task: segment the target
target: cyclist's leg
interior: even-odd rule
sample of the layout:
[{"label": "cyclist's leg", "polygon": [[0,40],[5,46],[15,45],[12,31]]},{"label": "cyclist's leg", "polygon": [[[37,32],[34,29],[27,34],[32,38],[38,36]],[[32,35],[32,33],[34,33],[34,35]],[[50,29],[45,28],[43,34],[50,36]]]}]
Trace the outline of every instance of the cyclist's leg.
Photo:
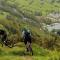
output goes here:
[{"label": "cyclist's leg", "polygon": [[32,47],[30,42],[27,42],[26,47],[26,51],[32,53],[33,56],[33,52]]},{"label": "cyclist's leg", "polygon": [[29,44],[29,49],[30,53],[32,53],[33,56],[33,52],[32,47],[30,41]]},{"label": "cyclist's leg", "polygon": [[31,43],[27,41],[25,45],[26,45],[26,50],[27,52],[31,52],[32,51],[31,44]]},{"label": "cyclist's leg", "polygon": [[27,50],[27,41],[24,41],[25,47],[25,53]]},{"label": "cyclist's leg", "polygon": [[31,42],[27,42],[27,47],[30,52],[30,50],[31,44],[29,43]]},{"label": "cyclist's leg", "polygon": [[29,52],[30,51],[29,47],[30,43],[27,41],[25,45],[26,47],[26,51]]}]

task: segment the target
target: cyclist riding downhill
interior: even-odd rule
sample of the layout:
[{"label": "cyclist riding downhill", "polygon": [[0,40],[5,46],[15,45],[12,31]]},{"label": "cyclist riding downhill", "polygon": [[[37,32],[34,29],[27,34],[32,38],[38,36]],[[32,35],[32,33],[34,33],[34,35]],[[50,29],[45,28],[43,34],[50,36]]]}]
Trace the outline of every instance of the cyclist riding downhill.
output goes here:
[{"label": "cyclist riding downhill", "polygon": [[26,46],[26,51],[32,53],[33,56],[33,52],[31,44],[32,43],[31,39],[32,41],[31,34],[31,33],[29,29],[24,29],[22,32],[22,34],[25,46]]}]

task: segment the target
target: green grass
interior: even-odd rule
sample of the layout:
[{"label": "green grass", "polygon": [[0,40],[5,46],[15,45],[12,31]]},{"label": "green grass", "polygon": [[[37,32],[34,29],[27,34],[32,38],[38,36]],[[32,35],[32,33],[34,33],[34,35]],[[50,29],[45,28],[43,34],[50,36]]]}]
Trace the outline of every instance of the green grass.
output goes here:
[{"label": "green grass", "polygon": [[[31,29],[32,33],[34,38],[37,38],[32,42],[38,43],[36,44],[32,44],[33,52],[34,50],[34,54],[32,57],[31,54],[27,53],[26,54],[25,56],[24,53],[25,47],[23,43],[16,44],[18,45],[12,48],[9,48],[5,46],[3,47],[2,48],[0,44],[0,60],[30,60],[28,59],[33,60],[60,60],[60,51],[54,50],[53,51],[45,49],[39,46],[39,45],[41,42],[42,41],[43,42],[47,40],[48,41],[49,41],[51,37],[51,41],[54,37],[47,34],[42,30],[41,31],[39,26],[35,26],[33,23],[23,22],[22,23],[22,19],[17,19],[17,20],[15,19],[17,18],[19,18],[18,17],[14,15],[14,16],[9,13],[11,12],[6,13],[8,12],[1,11],[5,13],[4,14],[0,14],[0,25],[4,27],[1,28],[8,29],[6,30],[10,33],[8,34],[12,34],[14,37],[13,32],[13,31],[17,30],[15,31],[20,30],[17,32],[21,32],[21,29],[25,27],[25,26],[29,26],[26,28],[30,27],[28,28]],[[52,6],[52,4],[47,1],[49,0],[45,0],[44,4],[40,4],[40,0],[34,0],[30,5],[31,0],[18,0],[11,2],[13,0],[7,0],[9,5],[14,5],[12,6],[16,5],[17,5],[17,6],[21,11],[25,11],[25,16],[27,12],[27,15],[31,16],[30,15],[28,15],[32,13],[32,17],[34,15],[37,10],[40,14],[41,12],[43,17],[44,16],[47,14],[51,13],[52,11],[56,12],[54,11],[58,11],[58,8],[60,12],[60,7],[59,9],[60,5],[60,4],[56,3],[55,2]],[[13,19],[9,19],[5,18],[8,16],[6,15],[10,15],[14,18]],[[51,36],[50,37],[50,38],[47,37]],[[42,43],[45,44],[47,43]],[[16,20],[16,21],[16,22],[14,21]],[[59,39],[58,40],[59,42]]]},{"label": "green grass", "polygon": [[34,54],[32,57],[30,53],[27,54],[27,52],[25,56],[24,53],[25,48],[24,43],[18,43],[20,44],[16,44],[18,45],[12,48],[9,48],[5,46],[3,47],[0,46],[0,60],[30,60],[28,59],[33,60],[59,60],[60,56],[60,52],[56,51],[50,51],[46,49],[44,49],[41,47],[40,47],[36,44],[32,44],[32,46]]}]

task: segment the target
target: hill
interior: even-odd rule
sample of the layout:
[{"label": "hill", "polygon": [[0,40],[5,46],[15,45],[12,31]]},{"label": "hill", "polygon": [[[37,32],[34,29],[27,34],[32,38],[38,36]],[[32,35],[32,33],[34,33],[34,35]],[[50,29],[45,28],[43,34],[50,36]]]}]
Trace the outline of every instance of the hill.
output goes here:
[{"label": "hill", "polygon": [[[23,28],[27,28],[31,30],[33,39],[33,43],[34,42],[38,43],[39,40],[39,45],[42,45],[43,47],[47,47],[48,43],[51,45],[51,42],[54,42],[52,43],[54,46],[55,42],[56,35],[54,34],[49,33],[45,27],[45,31],[44,28],[41,26],[43,26],[42,23],[50,24],[54,22],[53,19],[51,22],[51,19],[47,18],[47,16],[48,14],[54,12],[55,14],[55,12],[59,12],[60,10],[58,10],[59,8],[59,2],[56,0],[57,1],[51,0],[52,1],[46,0],[41,1],[43,0],[36,0],[38,1],[34,0],[0,0],[0,25],[2,25],[8,32],[9,37],[12,39],[13,39],[14,35],[17,35],[16,39],[18,36],[18,40],[21,41],[21,33]],[[60,36],[59,38],[57,37],[57,41],[60,41],[58,39],[60,39]],[[59,45],[58,42],[57,43],[56,41],[57,45]],[[42,14],[42,15],[39,14],[43,13]],[[49,13],[47,14],[45,13]],[[53,41],[50,41],[51,40]]]},{"label": "hill", "polygon": [[[60,21],[60,0],[0,0],[0,29],[4,29],[6,32],[8,36],[9,40],[13,41],[12,42],[11,44],[15,43],[16,45],[15,47],[11,48],[5,47],[7,46],[1,47],[1,44],[0,47],[0,60],[28,60],[26,59],[33,60],[60,60],[60,36],[57,34],[54,33],[53,34],[54,30],[51,32],[48,31],[47,28],[44,27],[44,25],[49,25],[57,22],[58,24]],[[32,45],[34,53],[33,57],[32,55],[31,57],[29,53],[28,52],[26,56],[23,55],[25,45],[24,47],[24,44],[21,42],[23,41],[21,37],[21,35],[23,28],[25,28],[30,29],[30,30],[32,34],[32,43],[33,41]]]}]

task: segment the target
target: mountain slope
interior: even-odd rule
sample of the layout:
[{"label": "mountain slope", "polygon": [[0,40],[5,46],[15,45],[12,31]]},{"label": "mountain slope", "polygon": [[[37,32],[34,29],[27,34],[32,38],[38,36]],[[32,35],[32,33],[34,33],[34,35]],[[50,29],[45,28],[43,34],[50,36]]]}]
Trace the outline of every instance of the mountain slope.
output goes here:
[{"label": "mountain slope", "polygon": [[[60,5],[59,2],[60,4],[59,0],[54,0],[56,1],[52,0],[51,1],[47,0],[5,0],[6,3],[7,2],[9,4],[14,6],[18,6],[18,8],[22,10],[24,13],[24,11],[30,13],[32,13],[36,15],[45,15],[50,13],[54,11],[54,12],[57,11],[58,11],[58,8],[60,12],[60,7],[59,9]],[[4,0],[3,0],[3,1],[4,1]]]},{"label": "mountain slope", "polygon": [[[44,1],[40,0],[0,0],[0,25],[4,25],[2,26],[5,27],[9,33],[9,35],[11,38],[12,40],[14,37],[15,34],[16,36],[16,33],[20,41],[21,39],[21,33],[23,28],[27,28],[31,30],[33,39],[33,43],[34,42],[40,45],[41,46],[43,46],[45,48],[52,48],[50,47],[54,48],[54,44],[53,44],[55,41],[56,36],[54,34],[50,34],[47,30],[48,29],[44,30],[43,30],[41,22],[44,23],[49,23],[50,24],[51,23],[49,19],[46,19],[46,15],[54,11],[54,12],[58,10],[59,5],[60,4],[54,1],[53,3],[47,2],[49,1],[47,0],[42,0]],[[58,42],[57,41],[59,41],[60,37],[57,37],[57,40],[56,42],[58,46]],[[36,18],[36,17],[40,17],[38,18],[43,17],[40,19]],[[51,46],[50,42],[53,42]],[[42,3],[40,2],[38,1],[42,1]],[[42,15],[39,14],[43,13],[42,14]],[[17,38],[16,40],[18,40]],[[52,5],[53,4],[53,7]],[[50,41],[51,40],[53,41]]]}]

